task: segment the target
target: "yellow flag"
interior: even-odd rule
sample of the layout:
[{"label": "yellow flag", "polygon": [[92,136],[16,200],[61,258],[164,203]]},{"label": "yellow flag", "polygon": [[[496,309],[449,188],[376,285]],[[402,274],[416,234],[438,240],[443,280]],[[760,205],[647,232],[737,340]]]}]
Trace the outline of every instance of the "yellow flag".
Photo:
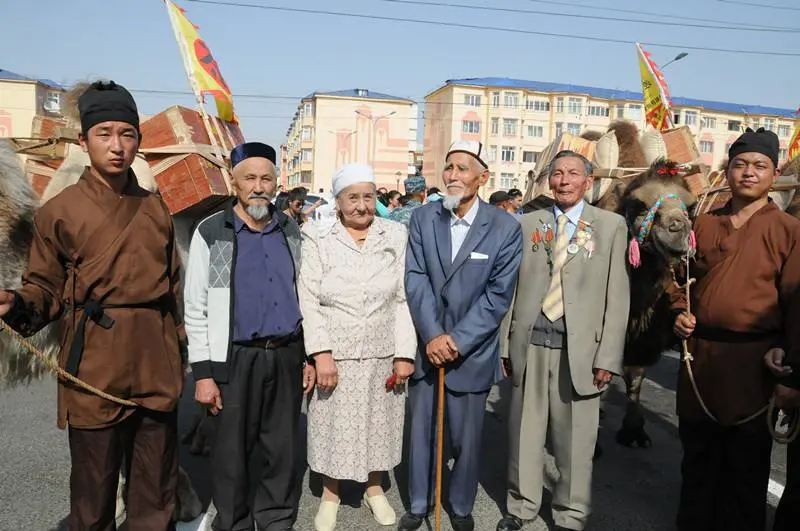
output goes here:
[{"label": "yellow flag", "polygon": [[208,47],[198,34],[197,27],[188,20],[183,9],[174,4],[171,0],[165,0],[170,18],[181,52],[187,72],[195,92],[199,98],[203,98],[206,94],[210,95],[215,99],[218,115],[222,119],[229,122],[239,123],[234,111],[232,93],[224,79],[217,64]]},{"label": "yellow flag", "polygon": [[[792,138],[788,146],[787,152],[788,156],[787,160],[791,161],[792,160],[800,155],[800,120],[796,127]],[[798,111],[800,112],[800,108]]]},{"label": "yellow flag", "polygon": [[670,109],[671,103],[668,89],[662,73],[650,58],[650,54],[644,51],[638,43],[636,43],[640,69],[646,121],[659,131],[674,127],[672,116]]}]

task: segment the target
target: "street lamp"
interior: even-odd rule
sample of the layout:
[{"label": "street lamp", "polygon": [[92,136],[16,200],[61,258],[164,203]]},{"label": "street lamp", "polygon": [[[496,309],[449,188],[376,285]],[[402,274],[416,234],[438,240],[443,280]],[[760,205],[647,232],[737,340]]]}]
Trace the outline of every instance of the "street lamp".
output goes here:
[{"label": "street lamp", "polygon": [[672,60],[663,65],[661,68],[662,71],[669,65],[684,58],[688,56],[688,52],[683,52],[679,54]]},{"label": "street lamp", "polygon": [[382,119],[387,118],[397,113],[396,111],[392,111],[384,115],[379,116],[367,115],[359,110],[355,110],[355,113],[370,120],[372,125],[372,138],[370,163],[374,168],[375,159],[376,147],[376,132],[377,134],[376,126],[377,122]]}]

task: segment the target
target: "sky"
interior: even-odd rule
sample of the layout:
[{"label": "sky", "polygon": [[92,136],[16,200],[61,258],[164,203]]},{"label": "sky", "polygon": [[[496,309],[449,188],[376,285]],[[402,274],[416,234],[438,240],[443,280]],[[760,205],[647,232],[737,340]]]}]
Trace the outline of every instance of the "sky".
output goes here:
[{"label": "sky", "polygon": [[[641,0],[365,0],[219,0],[224,3],[316,10],[457,24],[463,27],[335,16],[178,0],[211,50],[233,94],[261,96],[233,98],[246,139],[276,145],[285,142],[287,129],[301,98],[313,92],[362,88],[421,101],[448,79],[493,76],[577,84],[617,89],[641,90],[634,41],[642,42],[658,64],[664,64],[684,50],[690,55],[664,69],[672,95],[796,109],[800,103],[800,8],[795,0],[768,0],[758,8],[743,0],[673,0],[658,3]],[[131,89],[142,113],[155,114],[174,104],[195,107],[163,0],[0,0],[0,68],[31,77],[48,78],[68,85],[83,79],[110,78]],[[796,54],[792,56],[769,56],[709,51],[693,48],[716,48]],[[492,30],[487,27],[560,34],[565,36],[550,36]],[[615,43],[569,38],[564,35],[623,40]],[[676,26],[630,22],[637,19],[680,24]],[[724,29],[690,27],[686,24],[728,26]],[[469,10],[465,5],[490,7],[494,10]],[[508,12],[501,9],[537,11],[541,13]],[[154,94],[147,91],[175,91],[178,94]],[[768,31],[741,31],[750,28],[773,28]],[[616,17],[622,20],[598,20],[591,17]],[[541,11],[571,16],[545,15]]]}]

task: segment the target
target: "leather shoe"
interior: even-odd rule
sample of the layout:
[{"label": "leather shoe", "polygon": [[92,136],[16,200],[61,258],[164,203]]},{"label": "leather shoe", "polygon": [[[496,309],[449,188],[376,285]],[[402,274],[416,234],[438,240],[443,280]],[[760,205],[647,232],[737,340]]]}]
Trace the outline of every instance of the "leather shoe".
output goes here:
[{"label": "leather shoe", "polygon": [[474,521],[472,515],[462,516],[464,517],[452,515],[451,520],[451,524],[453,528],[453,531],[474,531]]},{"label": "leather shoe", "polygon": [[497,525],[496,531],[520,531],[525,523],[521,519],[513,515],[509,514],[502,518]]},{"label": "leather shoe", "polygon": [[419,515],[408,512],[399,519],[397,530],[400,531],[414,531],[420,528],[424,520],[425,515]]}]

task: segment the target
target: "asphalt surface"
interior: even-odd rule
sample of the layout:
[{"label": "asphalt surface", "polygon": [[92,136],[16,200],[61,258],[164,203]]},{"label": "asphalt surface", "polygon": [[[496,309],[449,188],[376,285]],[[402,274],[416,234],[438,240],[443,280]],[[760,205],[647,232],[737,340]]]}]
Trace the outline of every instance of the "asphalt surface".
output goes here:
[{"label": "asphalt surface", "polygon": [[[624,413],[624,392],[617,381],[604,400],[606,414],[599,435],[604,455],[595,463],[593,512],[588,531],[672,531],[679,487],[681,450],[677,435],[677,419],[674,413],[674,389],[678,361],[665,355],[660,364],[649,372],[650,381],[646,382],[642,397],[647,419],[646,428],[653,441],[652,449],[626,449],[615,443],[614,436]],[[25,387],[0,391],[0,518],[0,531],[45,531],[66,530],[65,519],[68,513],[69,456],[65,433],[55,427],[55,382],[48,379]],[[504,384],[491,392],[485,424],[481,483],[474,511],[477,531],[493,531],[504,507],[506,429],[504,424],[507,389]],[[362,506],[359,485],[345,485],[337,528],[344,531],[389,529],[375,523],[368,508]],[[296,530],[313,531],[313,518],[322,492],[319,478],[305,470],[303,492]],[[207,459],[190,455],[184,445],[181,459],[204,503],[208,503]],[[400,517],[407,505],[405,468],[402,463],[387,480],[387,496]],[[776,444],[773,456],[773,491],[779,493],[785,477],[785,448]],[[527,526],[525,530],[544,531],[553,527],[545,493],[545,505],[538,520]],[[192,411],[189,399],[194,389],[187,387],[181,421],[182,434],[188,428]],[[199,519],[191,524],[180,524],[179,530],[207,529]],[[769,521],[778,498],[769,495]],[[548,477],[558,476],[552,464],[548,463]],[[443,529],[450,530],[449,518],[443,513]]]}]

